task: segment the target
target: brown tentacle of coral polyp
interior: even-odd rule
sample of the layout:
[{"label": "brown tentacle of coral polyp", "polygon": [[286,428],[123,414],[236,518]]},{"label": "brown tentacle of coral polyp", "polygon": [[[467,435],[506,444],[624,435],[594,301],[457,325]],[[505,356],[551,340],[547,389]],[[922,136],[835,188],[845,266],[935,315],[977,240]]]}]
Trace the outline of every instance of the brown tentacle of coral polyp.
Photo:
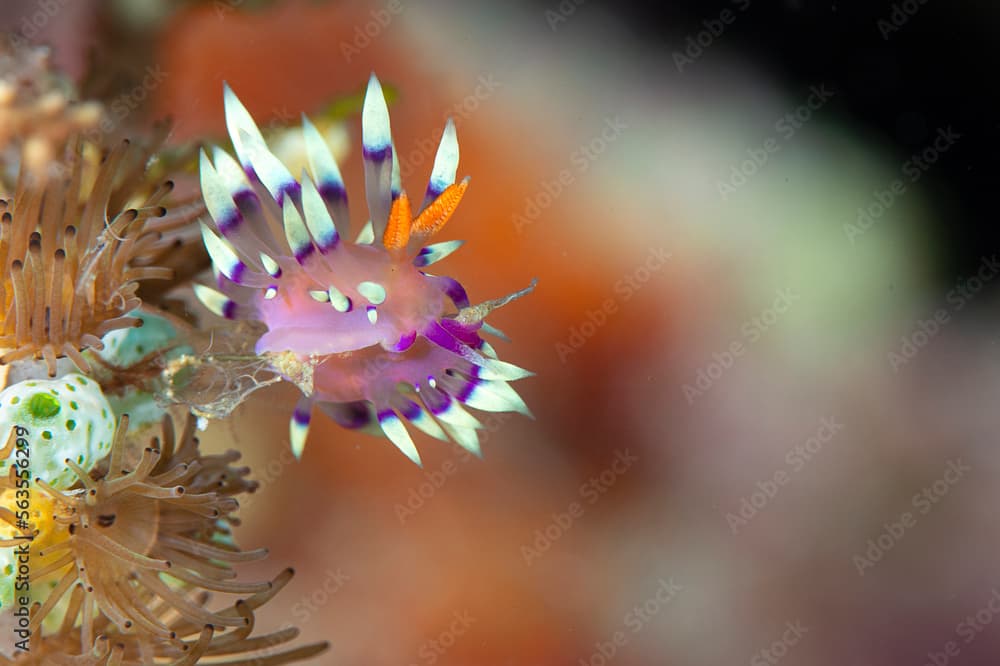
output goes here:
[{"label": "brown tentacle of coral polyp", "polygon": [[[192,417],[176,434],[170,417],[163,419],[162,436],[140,451],[131,451],[126,444],[128,417],[122,416],[109,457],[93,470],[84,470],[69,458],[65,461],[80,481],[68,490],[55,489],[37,478],[34,483],[52,504],[53,525],[49,534],[35,536],[42,545],[36,552],[30,580],[41,584],[56,581],[46,599],[32,610],[30,626],[34,642],[29,663],[116,664],[282,664],[312,656],[326,649],[326,644],[314,644],[263,656],[251,654],[292,640],[299,633],[294,628],[251,638],[254,610],[272,598],[291,578],[292,570],[285,570],[272,581],[237,582],[234,564],[264,559],[266,549],[244,551],[231,543],[230,526],[236,523],[237,494],[256,490],[256,483],[247,479],[248,468],[232,466],[240,456],[236,451],[207,456],[200,453]],[[207,605],[212,592],[247,596],[220,610],[210,610]],[[66,609],[58,632],[44,631],[43,624],[58,609]],[[229,656],[231,660],[205,662],[202,658]]]},{"label": "brown tentacle of coral polyp", "polygon": [[[165,606],[150,606],[150,615],[166,624],[174,635],[170,641],[153,641],[137,632],[121,632],[103,615],[87,615],[85,603],[87,592],[83,583],[77,583],[70,594],[66,613],[58,629],[51,633],[37,632],[32,635],[29,651],[12,663],[0,656],[0,664],[15,664],[19,666],[62,664],[77,666],[145,666],[152,664],[179,666],[198,664],[214,664],[218,666],[276,666],[310,658],[327,650],[327,643],[314,643],[276,652],[272,650],[295,639],[300,632],[294,627],[252,637],[255,626],[254,611],[268,601],[291,580],[294,571],[286,569],[270,582],[270,589],[238,601],[218,614],[238,621],[236,628],[196,624],[170,614]],[[192,600],[194,604],[204,605],[210,599],[206,593]],[[32,618],[36,619],[43,610],[37,604],[32,610]],[[188,594],[189,589],[179,588],[179,593]]]},{"label": "brown tentacle of coral polyp", "polygon": [[137,196],[121,189],[134,187],[145,171],[144,150],[125,141],[100,155],[94,144],[79,139],[61,164],[43,174],[22,169],[14,198],[0,201],[0,306],[5,314],[0,330],[0,365],[24,358],[45,359],[50,377],[56,374],[56,359],[69,356],[83,371],[90,369],[81,352],[88,348],[102,348],[100,337],[112,330],[137,325],[140,321],[127,315],[141,304],[135,293],[141,280],[171,278],[171,270],[149,265],[149,257],[162,252],[162,234],[171,224],[147,222],[166,215],[166,209],[160,205],[172,189],[170,182]]}]

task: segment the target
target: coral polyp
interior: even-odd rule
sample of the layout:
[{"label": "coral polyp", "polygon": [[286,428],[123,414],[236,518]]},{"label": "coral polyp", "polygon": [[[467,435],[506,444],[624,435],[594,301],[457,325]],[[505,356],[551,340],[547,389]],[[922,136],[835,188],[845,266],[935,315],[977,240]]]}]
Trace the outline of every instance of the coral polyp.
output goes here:
[{"label": "coral polyp", "polygon": [[102,349],[101,337],[110,331],[139,324],[139,320],[129,315],[142,304],[136,293],[141,280],[171,278],[171,270],[152,265],[165,246],[162,233],[178,223],[162,204],[173,187],[169,181],[145,191],[140,188],[150,152],[126,141],[101,154],[94,145],[79,139],[54,171],[43,176],[23,170],[13,197],[0,200],[0,306],[6,314],[0,325],[0,365],[23,359],[44,359],[50,377],[56,374],[56,359],[69,356],[83,372],[90,366],[81,352],[87,348]]},{"label": "coral polyp", "polygon": [[[121,418],[108,458],[86,469],[68,457],[64,463],[77,477],[75,485],[63,491],[37,478],[33,484],[30,517],[27,528],[6,507],[0,513],[0,547],[14,548],[29,536],[30,586],[48,591],[32,612],[29,628],[45,658],[40,663],[166,663],[194,663],[202,655],[239,655],[291,640],[298,633],[293,629],[250,639],[254,609],[269,600],[292,575],[288,570],[272,581],[238,582],[233,566],[265,558],[265,549],[243,550],[234,545],[231,532],[238,504],[236,496],[256,490],[247,468],[232,466],[240,456],[235,450],[216,455],[202,455],[192,419],[177,433],[169,416],[163,419],[161,435],[139,451],[127,443],[128,417]],[[325,650],[321,643],[274,655],[259,663],[287,663]],[[244,599],[218,611],[205,606],[211,592],[239,595]],[[13,508],[16,474],[12,466],[9,477],[0,481],[0,497]],[[45,635],[49,618],[60,628],[55,634]],[[13,449],[13,435],[0,456],[9,457]],[[94,661],[72,661],[90,656]],[[230,664],[255,662],[238,660]]]},{"label": "coral polyp", "polygon": [[398,159],[393,146],[387,106],[378,79],[372,74],[362,110],[362,144],[369,219],[353,243],[348,240],[349,224],[346,190],[337,165],[320,134],[307,119],[302,124],[309,166],[297,180],[269,149],[249,113],[227,86],[225,90],[226,121],[238,161],[220,149],[201,155],[201,190],[214,224],[203,226],[203,238],[217,275],[217,288],[196,285],[196,294],[208,308],[222,317],[260,321],[268,330],[256,340],[255,353],[271,358],[274,369],[299,386],[304,394],[293,413],[289,434],[294,452],[301,455],[314,404],[345,427],[380,431],[414,462],[421,460],[403,421],[441,440],[452,439],[472,452],[480,452],[476,430],[482,426],[462,405],[488,410],[529,412],[509,383],[532,373],[500,360],[479,333],[500,333],[483,321],[490,312],[531,289],[473,307],[464,289],[455,279],[429,274],[423,269],[457,250],[461,241],[425,244],[448,223],[469,186],[469,178],[456,183],[459,149],[453,121],[446,124],[422,203],[416,207],[402,187]]},{"label": "coral polyp", "polygon": [[[166,666],[192,666],[196,664],[214,664],[218,666],[277,666],[307,659],[326,651],[326,643],[315,643],[274,651],[298,636],[298,630],[292,627],[261,635],[254,635],[256,610],[269,601],[291,580],[294,571],[286,569],[268,583],[268,589],[240,600],[218,612],[219,616],[234,624],[235,628],[195,624],[175,615],[167,606],[154,606],[148,611],[150,616],[170,629],[172,640],[155,642],[136,632],[121,632],[105,615],[85,615],[86,587],[77,583],[68,597],[67,612],[62,621],[51,631],[42,630],[32,633],[27,649],[11,661],[0,654],[0,664],[22,666],[147,666],[151,664]],[[210,599],[207,594],[191,598],[191,604],[204,607]],[[177,594],[191,594],[190,586],[179,586]],[[36,607],[34,617],[42,610]]]}]

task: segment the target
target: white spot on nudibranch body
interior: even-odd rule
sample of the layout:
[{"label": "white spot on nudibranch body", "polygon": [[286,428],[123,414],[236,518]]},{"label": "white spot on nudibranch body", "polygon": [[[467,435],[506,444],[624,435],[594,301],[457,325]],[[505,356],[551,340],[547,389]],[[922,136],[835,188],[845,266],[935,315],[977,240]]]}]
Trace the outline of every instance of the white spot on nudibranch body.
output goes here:
[{"label": "white spot on nudibranch body", "polygon": [[386,298],[386,290],[381,284],[370,281],[364,281],[357,285],[358,292],[367,300],[374,305],[378,305],[384,302]]}]

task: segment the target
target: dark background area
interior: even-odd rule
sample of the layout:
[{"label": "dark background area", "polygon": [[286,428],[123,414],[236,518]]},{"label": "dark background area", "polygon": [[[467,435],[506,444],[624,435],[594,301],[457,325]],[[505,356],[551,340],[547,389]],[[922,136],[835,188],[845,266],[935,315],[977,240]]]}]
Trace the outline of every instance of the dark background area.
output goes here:
[{"label": "dark background area", "polygon": [[[951,126],[963,136],[922,178],[933,200],[947,201],[949,214],[935,215],[939,285],[952,285],[956,276],[973,272],[983,256],[1000,248],[1000,231],[995,223],[996,161],[1000,135],[994,91],[997,60],[995,25],[999,9],[992,3],[931,0],[899,2],[840,2],[797,0],[770,1],[754,0],[741,12],[736,2],[681,0],[672,3],[634,2],[608,3],[607,8],[620,16],[649,47],[669,54],[683,46],[685,39],[727,8],[739,15],[720,38],[721,46],[739,54],[783,81],[792,90],[826,81],[840,93],[827,110],[888,146],[893,146],[900,165],[932,141],[939,128]],[[883,35],[879,24],[905,8],[918,8],[901,27]],[[545,0],[535,0],[541,11],[553,5]]]}]

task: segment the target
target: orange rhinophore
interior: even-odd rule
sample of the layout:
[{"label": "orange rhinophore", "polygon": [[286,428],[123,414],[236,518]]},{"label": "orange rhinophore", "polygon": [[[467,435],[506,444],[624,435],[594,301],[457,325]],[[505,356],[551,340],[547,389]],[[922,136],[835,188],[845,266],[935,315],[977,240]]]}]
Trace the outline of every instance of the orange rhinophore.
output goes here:
[{"label": "orange rhinophore", "polygon": [[424,238],[434,235],[447,223],[459,204],[468,186],[470,178],[466,177],[459,183],[450,185],[413,221],[412,234]]},{"label": "orange rhinophore", "polygon": [[390,250],[402,250],[406,248],[409,242],[413,221],[410,203],[405,191],[393,203],[387,226],[383,238],[383,245]]}]

